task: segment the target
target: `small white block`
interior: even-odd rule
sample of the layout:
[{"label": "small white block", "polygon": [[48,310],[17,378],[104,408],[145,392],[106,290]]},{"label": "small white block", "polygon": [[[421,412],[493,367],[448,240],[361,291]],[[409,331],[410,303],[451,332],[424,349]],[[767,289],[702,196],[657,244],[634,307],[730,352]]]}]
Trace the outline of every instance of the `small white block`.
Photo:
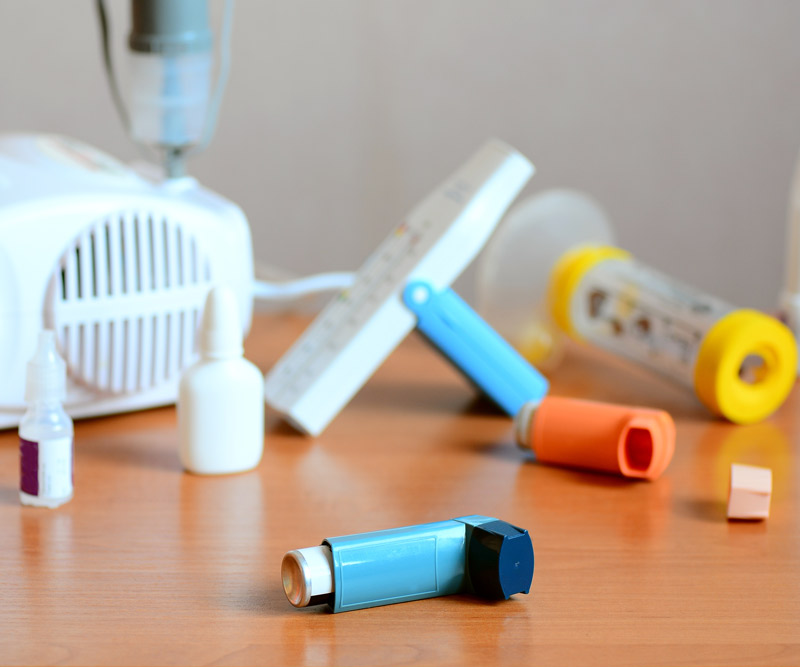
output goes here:
[{"label": "small white block", "polygon": [[772,488],[772,469],[739,464],[731,464],[731,478],[727,514],[728,519],[768,519]]}]

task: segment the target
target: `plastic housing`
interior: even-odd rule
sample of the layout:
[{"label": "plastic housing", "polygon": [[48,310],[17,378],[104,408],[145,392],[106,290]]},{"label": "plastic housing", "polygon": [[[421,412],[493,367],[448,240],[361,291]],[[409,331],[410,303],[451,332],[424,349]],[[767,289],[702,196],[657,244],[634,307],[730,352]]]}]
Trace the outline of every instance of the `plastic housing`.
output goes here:
[{"label": "plastic housing", "polygon": [[130,64],[130,92],[129,99],[130,131],[133,139],[146,145],[180,147],[200,144],[204,134],[212,81],[212,53],[207,51],[172,54],[130,52],[129,56]]},{"label": "plastic housing", "polygon": [[531,449],[539,462],[574,467],[620,475],[631,478],[654,480],[660,477],[670,462],[674,453],[676,434],[674,422],[669,414],[661,410],[626,406],[563,397],[546,397],[541,402],[527,404],[517,417],[516,423],[519,443],[523,447]]},{"label": "plastic housing", "polygon": [[33,354],[38,332],[43,328],[55,329],[60,354],[67,362],[68,382],[65,410],[74,418],[134,410],[175,402],[180,373],[196,360],[196,335],[208,291],[214,284],[225,284],[235,290],[243,334],[249,329],[252,307],[252,249],[247,221],[238,207],[188,178],[164,182],[147,176],[80,142],[53,135],[0,135],[0,378],[0,427],[16,426],[24,410],[25,363]]},{"label": "plastic housing", "polygon": [[358,271],[351,287],[342,291],[329,303],[295,343],[270,370],[265,382],[266,403],[280,412],[297,428],[310,435],[319,435],[413,328],[418,320],[401,301],[401,295],[409,281],[424,280],[437,290],[448,287],[470,263],[486,242],[502,215],[533,174],[535,168],[525,157],[503,142],[491,139],[411,211],[405,219],[373,252]]},{"label": "plastic housing", "polygon": [[263,377],[256,366],[242,357],[241,330],[239,326],[235,294],[226,288],[215,288],[210,293],[206,302],[201,335],[200,360],[185,372],[180,382],[178,408],[179,451],[182,464],[190,472],[209,475],[242,472],[256,467],[262,458],[264,439],[264,414]]},{"label": "plastic housing", "polygon": [[425,281],[411,281],[403,292],[403,301],[417,317],[417,330],[479,389],[509,415],[513,417],[527,401],[538,400],[546,396],[549,386],[548,381],[496,332],[450,288],[438,291]]},{"label": "plastic housing", "polygon": [[328,601],[334,613],[471,591],[484,597],[506,599],[515,593],[529,593],[534,567],[533,547],[527,531],[490,517],[474,515],[445,521],[327,539],[322,543],[331,549],[334,580],[334,589]]},{"label": "plastic housing", "polygon": [[25,505],[54,508],[70,500],[73,492],[73,423],[62,407],[66,381],[66,366],[55,350],[55,337],[52,331],[43,331],[39,333],[35,356],[27,363],[27,377],[25,398],[29,406],[20,423],[19,431],[20,443],[20,501]]},{"label": "plastic housing", "polygon": [[614,247],[583,246],[565,254],[554,268],[549,295],[554,322],[575,339],[588,342],[661,373],[694,390],[697,396],[710,411],[735,423],[755,423],[769,416],[782,405],[795,383],[797,362],[797,345],[791,330],[775,318],[750,309],[737,309],[723,301],[638,262],[626,252]]}]

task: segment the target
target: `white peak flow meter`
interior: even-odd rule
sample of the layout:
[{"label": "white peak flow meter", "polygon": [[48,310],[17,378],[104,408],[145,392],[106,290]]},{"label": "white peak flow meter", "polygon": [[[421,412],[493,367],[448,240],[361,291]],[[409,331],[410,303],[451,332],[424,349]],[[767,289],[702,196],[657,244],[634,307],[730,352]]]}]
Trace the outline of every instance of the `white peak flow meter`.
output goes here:
[{"label": "white peak flow meter", "polygon": [[67,362],[68,382],[66,409],[74,417],[86,417],[145,408],[175,402],[180,372],[196,359],[196,337],[206,296],[212,285],[226,285],[236,292],[244,335],[249,328],[252,308],[253,267],[250,234],[246,219],[238,207],[186,177],[157,183],[101,152],[76,141],[51,135],[0,135],[0,401],[0,428],[17,425],[24,410],[25,361],[33,355],[38,333],[43,327],[55,330],[60,354]]}]

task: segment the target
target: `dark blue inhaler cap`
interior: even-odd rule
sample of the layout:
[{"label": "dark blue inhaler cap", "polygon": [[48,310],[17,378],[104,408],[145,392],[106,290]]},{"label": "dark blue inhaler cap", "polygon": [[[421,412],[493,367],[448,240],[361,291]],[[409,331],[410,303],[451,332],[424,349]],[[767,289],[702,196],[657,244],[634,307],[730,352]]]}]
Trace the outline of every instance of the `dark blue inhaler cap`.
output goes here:
[{"label": "dark blue inhaler cap", "polygon": [[480,596],[492,599],[507,599],[512,595],[519,593],[529,593],[534,569],[534,554],[531,540],[527,530],[520,528],[499,520],[474,526],[469,542],[467,558],[469,577],[474,592]]}]

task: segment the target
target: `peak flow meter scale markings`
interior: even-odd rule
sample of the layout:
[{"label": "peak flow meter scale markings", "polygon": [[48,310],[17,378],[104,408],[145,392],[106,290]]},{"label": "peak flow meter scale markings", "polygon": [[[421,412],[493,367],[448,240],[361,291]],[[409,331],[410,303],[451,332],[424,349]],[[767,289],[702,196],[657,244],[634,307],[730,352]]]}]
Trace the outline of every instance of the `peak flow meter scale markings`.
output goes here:
[{"label": "peak flow meter scale markings", "polygon": [[368,259],[359,271],[352,287],[340,293],[322,312],[267,376],[265,390],[266,402],[285,415],[293,424],[306,433],[318,436],[416,324],[416,316],[402,303],[402,291],[410,279],[423,279],[438,289],[448,287],[468,265],[483,246],[502,215],[533,173],[533,167],[523,156],[501,142],[490,141],[438,189],[426,198],[389,236]]},{"label": "peak flow meter scale markings", "polygon": [[394,276],[402,267],[403,260],[415,256],[414,247],[421,236],[409,234],[407,224],[403,223],[373,256],[373,260],[364,266],[353,288],[343,290],[330,304],[304,336],[302,343],[297,349],[291,364],[285,364],[275,379],[285,383],[282,396],[284,402],[291,402],[297,399],[309,383],[333,358],[394,290]]},{"label": "peak flow meter scale markings", "polygon": [[[397,292],[397,280],[408,272],[408,263],[412,267],[417,263],[422,235],[411,230],[407,223],[402,223],[378,249],[362,268],[352,288],[343,291],[331,302],[293,350],[291,360],[275,371],[275,382],[283,385],[280,389],[280,405],[276,399],[273,406],[282,410],[286,409],[287,416],[292,417],[291,412],[282,406],[291,406],[302,398],[306,391],[354,338],[387,299]],[[410,315],[407,322],[399,323],[400,341],[413,327],[416,319]],[[377,361],[375,368],[393,350],[389,349],[382,358]],[[423,224],[423,228],[431,228],[431,222],[426,220]],[[271,375],[266,386],[270,387]],[[303,424],[297,425],[306,430]]]}]

